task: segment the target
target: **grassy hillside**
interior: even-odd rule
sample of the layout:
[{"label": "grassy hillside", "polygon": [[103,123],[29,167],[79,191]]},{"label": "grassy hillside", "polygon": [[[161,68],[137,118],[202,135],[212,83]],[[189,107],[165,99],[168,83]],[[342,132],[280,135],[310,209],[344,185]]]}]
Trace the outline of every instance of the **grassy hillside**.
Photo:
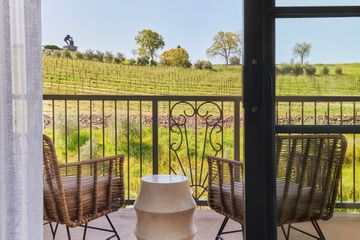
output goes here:
[{"label": "grassy hillside", "polygon": [[[129,95],[133,94],[160,95],[241,95],[241,76],[242,71],[241,66],[226,66],[220,65],[214,67],[214,71],[192,69],[188,69],[173,67],[153,67],[131,66],[82,60],[78,60],[43,56],[44,93],[53,94],[116,94]],[[326,76],[319,74],[321,69],[325,65],[316,65],[318,73],[314,76],[278,76],[276,86],[278,95],[360,95],[360,63],[355,64],[327,65],[330,69],[330,75]],[[343,70],[343,75],[334,75],[336,66],[341,66]]]}]

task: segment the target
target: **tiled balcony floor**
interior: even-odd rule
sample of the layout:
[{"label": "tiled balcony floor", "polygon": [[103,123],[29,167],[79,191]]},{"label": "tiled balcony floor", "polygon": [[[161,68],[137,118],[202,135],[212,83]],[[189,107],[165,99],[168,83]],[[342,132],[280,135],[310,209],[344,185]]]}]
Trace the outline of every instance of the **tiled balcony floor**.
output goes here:
[{"label": "tiled balcony floor", "polygon": [[[354,214],[336,214],[334,218],[326,222],[322,221],[319,223],[322,228],[327,240],[360,240],[360,214]],[[213,240],[218,230],[223,218],[222,216],[209,210],[198,209],[195,214],[195,222],[198,229],[198,233],[195,239],[198,240]],[[122,209],[117,212],[110,215],[111,218],[122,240],[136,240],[136,239],[133,233],[136,221],[136,216],[133,209],[129,208],[130,209]],[[109,234],[89,229],[87,235],[87,240],[104,240]],[[74,240],[78,240],[82,239],[82,228],[71,229],[72,239]],[[91,222],[91,225],[99,227],[108,228],[108,225],[105,218],[101,218],[101,219]],[[67,238],[65,228],[61,225],[58,230],[57,239],[60,240],[66,240]],[[234,234],[224,235],[224,240],[238,240],[242,239],[241,233],[236,233]],[[296,232],[292,232],[291,239],[302,240],[310,240],[312,239]],[[44,240],[48,240],[52,239],[50,233],[49,226],[44,226]],[[298,224],[297,226],[306,230],[313,232],[311,224],[307,223],[303,224]],[[228,225],[228,229],[235,229],[239,228],[239,224],[231,221]],[[279,240],[284,240],[284,239],[279,228],[278,231]]]}]

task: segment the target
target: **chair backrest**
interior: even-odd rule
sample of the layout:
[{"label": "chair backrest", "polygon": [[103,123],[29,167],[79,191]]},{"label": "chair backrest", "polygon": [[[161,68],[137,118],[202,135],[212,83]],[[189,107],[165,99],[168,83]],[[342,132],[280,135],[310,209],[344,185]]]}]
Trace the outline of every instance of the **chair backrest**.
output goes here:
[{"label": "chair backrest", "polygon": [[67,205],[61,177],[57,158],[54,145],[51,139],[47,136],[43,134],[43,169],[44,187],[50,194],[44,195],[44,213],[45,217],[51,219],[55,219],[59,222],[65,222],[69,220],[69,216],[67,210]]},{"label": "chair backrest", "polygon": [[277,175],[278,221],[279,225],[287,223],[316,220],[321,219],[326,220],[332,217],[334,209],[341,172],[343,162],[345,155],[347,144],[345,137],[341,135],[281,135],[277,137],[276,145]]}]

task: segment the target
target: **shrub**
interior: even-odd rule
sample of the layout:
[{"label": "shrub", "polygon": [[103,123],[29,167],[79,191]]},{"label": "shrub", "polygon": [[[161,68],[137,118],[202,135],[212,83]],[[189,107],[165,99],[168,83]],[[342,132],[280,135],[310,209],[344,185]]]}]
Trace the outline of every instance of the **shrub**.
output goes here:
[{"label": "shrub", "polygon": [[59,50],[55,50],[53,51],[52,52],[52,56],[57,57],[61,57],[61,51]]},{"label": "shrub", "polygon": [[280,75],[291,75],[293,73],[293,69],[292,65],[288,64],[282,64],[278,66],[277,69],[277,73]]},{"label": "shrub", "polygon": [[150,60],[149,65],[152,66],[156,66],[159,64],[154,60]]},{"label": "shrub", "polygon": [[66,49],[62,51],[61,52],[61,56],[64,58],[71,58],[72,57],[70,51]]},{"label": "shrub", "polygon": [[107,51],[106,51],[104,55],[104,58],[105,62],[111,63],[112,61],[113,63],[114,56],[111,52]]},{"label": "shrub", "polygon": [[336,67],[335,72],[336,75],[342,75],[343,73],[342,68],[343,67],[340,66]]},{"label": "shrub", "polygon": [[328,67],[326,66],[322,68],[321,73],[324,75],[329,75],[330,71]]},{"label": "shrub", "polygon": [[194,65],[195,68],[197,69],[201,69],[212,70],[212,63],[209,61],[202,60],[198,60]]},{"label": "shrub", "polygon": [[120,64],[122,62],[118,57],[114,57],[113,60],[114,63],[116,64]]},{"label": "shrub", "polygon": [[47,56],[51,56],[53,51],[48,49],[44,49],[42,52],[43,54]]},{"label": "shrub", "polygon": [[234,56],[229,59],[230,63],[230,64],[235,65],[239,65],[240,63],[240,57],[236,56]]},{"label": "shrub", "polygon": [[79,59],[83,59],[84,57],[84,56],[81,52],[78,51],[74,52],[73,56],[74,54],[74,58]]},{"label": "shrub", "polygon": [[126,59],[125,55],[119,52],[117,52],[116,57],[117,58],[121,61],[119,62],[122,62],[126,60]]},{"label": "shrub", "polygon": [[203,64],[203,69],[210,70],[212,70],[212,63],[209,61],[205,61]]},{"label": "shrub", "polygon": [[94,51],[90,49],[86,50],[84,54],[83,53],[84,59],[89,60],[93,60],[94,58]]},{"label": "shrub", "polygon": [[94,59],[99,60],[97,61],[103,62],[104,58],[104,53],[98,50],[97,50],[95,54],[94,55]]},{"label": "shrub", "polygon": [[134,59],[130,59],[128,60],[129,64],[130,65],[136,65],[136,60]]},{"label": "shrub", "polygon": [[294,64],[292,67],[292,71],[293,75],[298,76],[303,75],[304,73],[304,68],[302,64]]},{"label": "shrub", "polygon": [[137,57],[136,64],[136,65],[140,66],[144,66],[149,65],[149,58],[147,57],[139,57],[138,59]]},{"label": "shrub", "polygon": [[46,45],[42,47],[44,48],[42,49],[47,50],[45,49],[50,50],[61,50],[61,48],[55,45]]},{"label": "shrub", "polygon": [[306,65],[305,65],[304,69],[305,73],[307,76],[311,76],[315,75],[316,71],[316,67],[315,67],[312,65],[308,65],[310,64]]},{"label": "shrub", "polygon": [[162,65],[163,64],[169,66],[185,67],[189,61],[189,55],[186,50],[180,47],[179,47],[168,50],[162,53],[160,57]]},{"label": "shrub", "polygon": [[194,67],[197,69],[202,69],[202,64],[200,60],[198,60],[195,64],[194,62]]},{"label": "shrub", "polygon": [[184,61],[183,67],[186,68],[191,68],[192,64],[190,61],[186,61],[185,63]]}]

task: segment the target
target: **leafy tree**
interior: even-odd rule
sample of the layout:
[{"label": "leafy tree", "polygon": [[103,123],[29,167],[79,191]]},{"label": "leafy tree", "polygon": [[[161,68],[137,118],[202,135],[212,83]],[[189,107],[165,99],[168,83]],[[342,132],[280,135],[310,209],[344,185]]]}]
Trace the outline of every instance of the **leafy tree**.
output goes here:
[{"label": "leafy tree", "polygon": [[239,56],[241,55],[241,41],[240,34],[232,32],[225,32],[221,31],[217,33],[213,39],[213,43],[211,47],[207,50],[207,55],[210,57],[221,56],[225,58],[226,64],[229,64],[229,58],[233,55],[235,54]]},{"label": "leafy tree", "polygon": [[178,47],[166,51],[162,53],[160,57],[161,61],[161,63],[165,65],[170,66],[187,67],[189,64],[189,56],[188,52],[184,49],[180,47]]},{"label": "leafy tree", "polygon": [[138,55],[143,58],[143,57],[147,57],[152,61],[154,61],[155,54],[158,49],[161,49],[166,45],[162,36],[156,32],[151,30],[145,29],[146,30],[139,31],[138,35],[134,38],[138,46]]},{"label": "leafy tree", "polygon": [[301,61],[301,65],[302,64],[304,63],[304,59],[310,55],[310,53],[312,46],[311,44],[306,42],[301,42],[303,43],[296,43],[295,47],[293,49],[293,56],[296,57],[300,57]]}]

